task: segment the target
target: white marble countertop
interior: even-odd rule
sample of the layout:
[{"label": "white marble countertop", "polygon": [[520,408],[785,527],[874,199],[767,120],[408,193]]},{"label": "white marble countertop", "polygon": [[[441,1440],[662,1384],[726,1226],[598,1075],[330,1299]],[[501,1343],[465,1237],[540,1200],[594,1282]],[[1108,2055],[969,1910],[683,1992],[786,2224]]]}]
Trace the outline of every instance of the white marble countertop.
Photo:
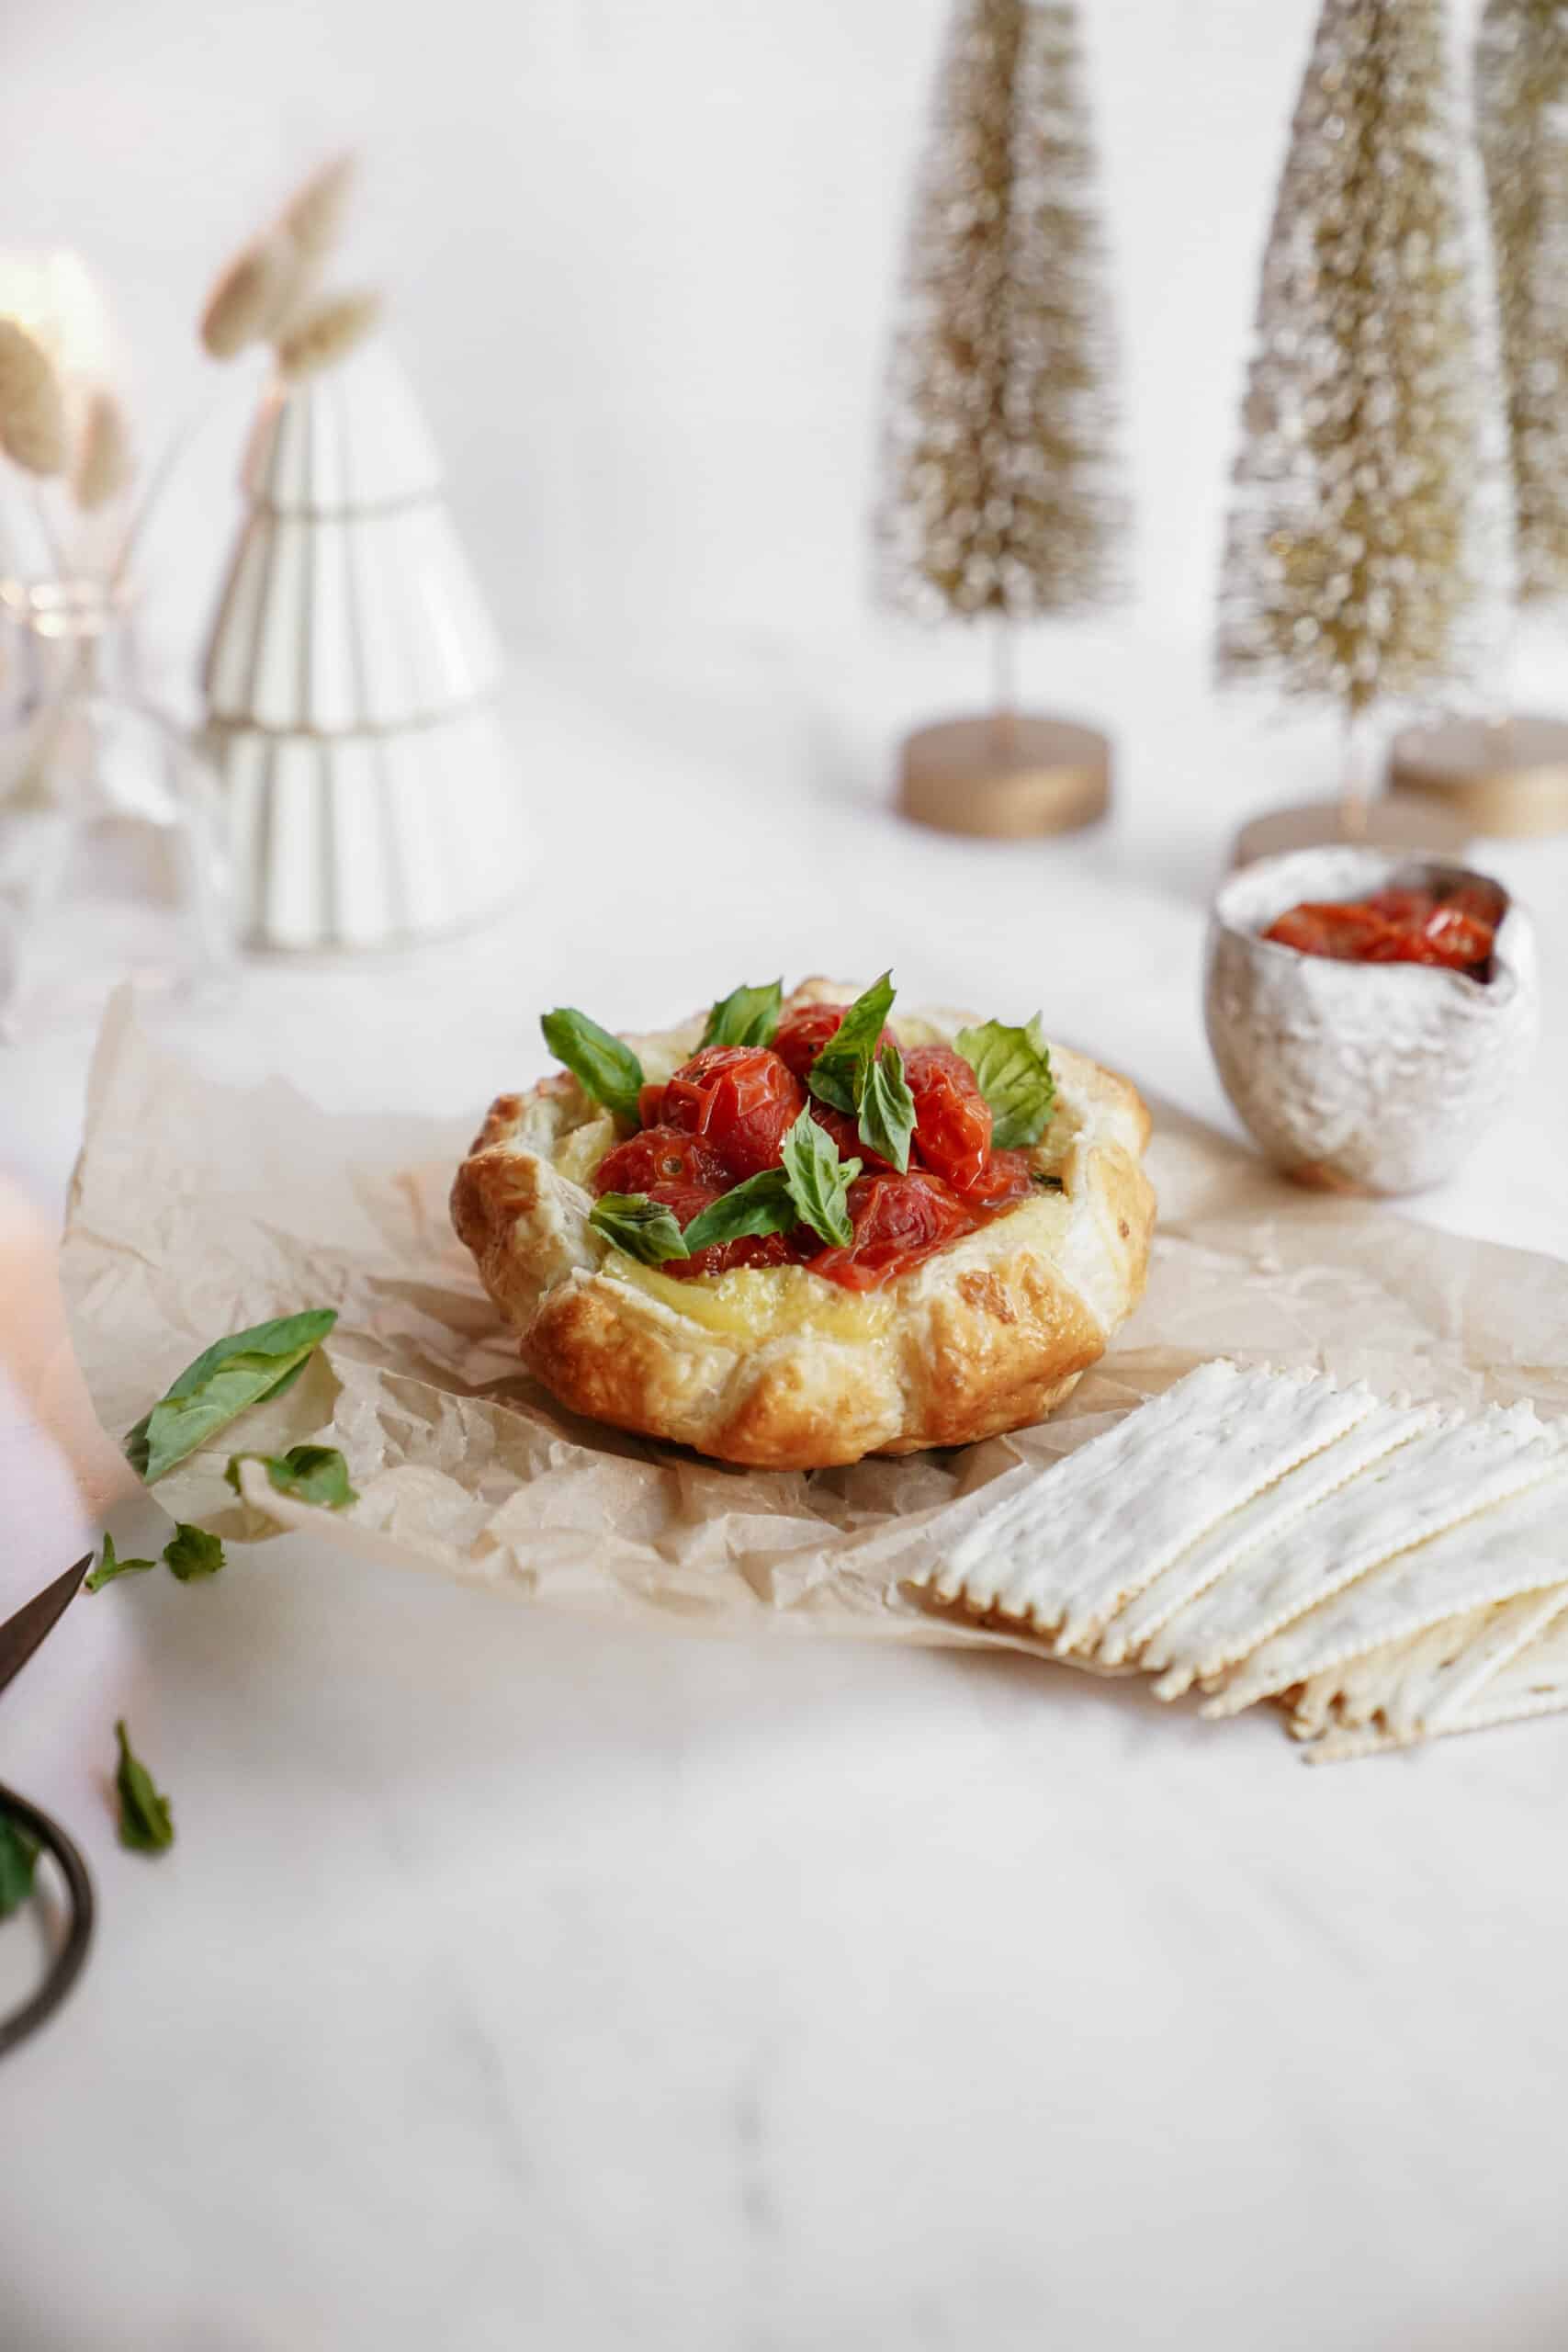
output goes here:
[{"label": "white marble countertop", "polygon": [[[80,1604],[0,1706],[0,1769],[78,1833],[99,1881],[100,1941],[71,2007],[3,2070],[6,2188],[0,2208],[8,2352],[297,2352],[338,2346],[832,2352],[834,2347],[1409,2346],[1419,2352],[1559,2343],[1568,2290],[1562,2226],[1568,1877],[1561,1866],[1568,1720],[1334,1770],[1308,1771],[1269,1716],[1219,1728],[1029,1660],[813,1645],[725,1646],[554,1619],[445,1584],[322,1557],[296,1539],[239,1555],[209,1587],[144,1577]],[[577,1001],[614,1025],[681,1010],[745,976],[895,964],[908,996],[1028,1013],[1225,1125],[1197,1005],[1203,895],[1231,825],[1306,782],[1317,738],[1255,737],[1150,652],[1128,729],[1119,823],[1097,838],[1001,851],[897,829],[862,788],[889,699],[856,682],[733,676],[679,694],[651,673],[594,691],[557,664],[514,699],[522,777],[540,799],[540,868],[515,917],[488,936],[390,967],[249,973],[232,1004],[180,1023],[189,1051],[240,1073],[276,1067],[337,1099],[457,1108],[536,1070],[539,1005]],[[1530,1085],[1456,1181],[1413,1210],[1434,1224],[1568,1253],[1568,969],[1549,928],[1547,1043]],[[0,1159],[47,1216],[57,1206],[78,1118],[86,1032],[39,1033],[0,1057]],[[97,1533],[96,1505],[0,1410],[12,1520],[0,1594],[9,1607]],[[175,1804],[178,1845],[154,1863],[118,1849],[105,1785],[121,1712]],[[1564,846],[1513,845],[1488,860],[1560,922],[1568,910]],[[38,1375],[49,1308],[37,1255],[9,1289],[11,1338]],[[120,1547],[148,1548],[158,1515],[141,1500],[111,1514]],[[28,1926],[0,1938],[0,1994],[21,1965]]]}]

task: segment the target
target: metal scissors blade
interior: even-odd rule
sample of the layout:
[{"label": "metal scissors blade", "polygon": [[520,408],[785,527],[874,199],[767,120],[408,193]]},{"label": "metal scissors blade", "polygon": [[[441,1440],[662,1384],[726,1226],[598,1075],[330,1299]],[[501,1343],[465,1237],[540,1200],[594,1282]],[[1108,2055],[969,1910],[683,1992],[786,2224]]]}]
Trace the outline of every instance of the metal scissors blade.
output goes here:
[{"label": "metal scissors blade", "polygon": [[[43,1984],[19,2009],[0,2018],[0,2057],[51,2016],[71,1990],[85,1962],[93,1931],[95,1907],[90,1878],[79,1849],[57,1822],[7,1788],[0,1788],[0,1810],[51,1853],[64,1878],[69,1918],[64,1939],[51,1961]],[[89,1551],[0,1626],[0,1691],[5,1689],[52,1630],[80,1588],[94,1556]]]},{"label": "metal scissors blade", "polygon": [[5,1689],[52,1630],[79,1589],[94,1555],[87,1553],[0,1626],[0,1690]]}]

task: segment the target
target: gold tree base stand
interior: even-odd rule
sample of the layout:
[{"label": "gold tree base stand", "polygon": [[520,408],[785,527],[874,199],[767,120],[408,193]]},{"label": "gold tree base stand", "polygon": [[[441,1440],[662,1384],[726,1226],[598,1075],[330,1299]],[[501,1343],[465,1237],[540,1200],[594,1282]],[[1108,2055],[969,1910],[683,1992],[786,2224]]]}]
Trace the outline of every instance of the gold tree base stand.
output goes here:
[{"label": "gold tree base stand", "polygon": [[1067,720],[1013,714],[939,722],[914,731],[902,743],[897,803],[904,815],[921,824],[960,834],[998,839],[1020,839],[1055,834],[1091,825],[1106,816],[1111,797],[1111,744],[1100,731]]},{"label": "gold tree base stand", "polygon": [[1467,825],[1471,832],[1495,836],[1527,836],[1568,831],[1568,719],[1519,715],[1496,721],[1456,717],[1404,730],[1393,741],[1389,763],[1389,788],[1403,803],[1440,809]]},{"label": "gold tree base stand", "polygon": [[1375,797],[1364,805],[1364,820],[1358,828],[1348,825],[1339,800],[1321,799],[1272,810],[1245,825],[1233,840],[1231,866],[1237,869],[1263,858],[1314,847],[1370,847],[1402,854],[1425,853],[1455,859],[1466,850],[1473,828],[1435,803],[1389,796]]}]

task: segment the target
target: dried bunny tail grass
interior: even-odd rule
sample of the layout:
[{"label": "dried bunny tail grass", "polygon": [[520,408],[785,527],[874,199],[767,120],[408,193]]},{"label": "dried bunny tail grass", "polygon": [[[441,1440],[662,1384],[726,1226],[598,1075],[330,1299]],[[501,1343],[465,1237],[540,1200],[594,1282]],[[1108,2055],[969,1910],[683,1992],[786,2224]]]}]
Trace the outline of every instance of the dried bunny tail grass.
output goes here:
[{"label": "dried bunny tail grass", "polygon": [[358,178],[358,159],[347,152],[331,159],[312,172],[291,195],[280,212],[277,226],[291,239],[299,254],[311,258],[324,255],[337,242],[348,204]]},{"label": "dried bunny tail grass", "polygon": [[383,307],[380,295],[373,291],[360,291],[327,298],[306,311],[279,341],[276,351],[280,366],[286,376],[295,380],[342,361],[379,322]]},{"label": "dried bunny tail grass", "polygon": [[70,486],[76,504],[83,513],[95,513],[118,496],[129,486],[134,468],[130,439],[123,410],[111,393],[96,389],[90,394],[72,469]]},{"label": "dried bunny tail grass", "polygon": [[357,181],[359,168],[357,157],[346,153],[325,162],[295,190],[278,215],[274,233],[288,238],[295,255],[295,268],[289,289],[270,324],[269,334],[276,345],[290,335],[315,305],[323,276],[338,243],[348,203]]},{"label": "dried bunny tail grass", "polygon": [[65,467],[68,447],[64,398],[60,378],[47,352],[15,319],[0,316],[0,448],[17,465],[36,476],[57,476]]},{"label": "dried bunny tail grass", "polygon": [[242,248],[216,280],[203,312],[199,329],[201,342],[212,358],[226,360],[246,346],[271,334],[293,297],[299,265],[297,249],[289,234],[279,227]]},{"label": "dried bunny tail grass", "polygon": [[302,182],[288,198],[274,224],[241,249],[214,283],[200,322],[200,339],[211,356],[225,360],[259,340],[290,344],[319,317],[313,300],[323,268],[338,238],[358,171],[357,158],[347,153],[330,159]]}]

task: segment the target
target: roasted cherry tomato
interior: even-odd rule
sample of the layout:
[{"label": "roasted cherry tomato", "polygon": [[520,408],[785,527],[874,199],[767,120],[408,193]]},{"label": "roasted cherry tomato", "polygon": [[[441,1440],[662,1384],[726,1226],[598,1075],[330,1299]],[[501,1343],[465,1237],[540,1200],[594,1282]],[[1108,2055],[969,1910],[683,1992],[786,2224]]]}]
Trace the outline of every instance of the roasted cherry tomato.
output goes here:
[{"label": "roasted cherry tomato", "polygon": [[699,1252],[683,1263],[677,1261],[668,1271],[682,1275],[702,1273],[719,1274],[742,1267],[770,1267],[794,1262],[797,1255],[784,1236],[775,1234],[763,1237],[744,1237]]},{"label": "roasted cherry tomato", "polygon": [[803,1085],[773,1051],[760,1047],[714,1046],[700,1051],[673,1074],[663,1092],[661,1122],[701,1137],[719,1155],[735,1179],[745,1179],[780,1162],[782,1139],[805,1105]]},{"label": "roasted cherry tomato", "polygon": [[[802,1082],[806,1082],[814,1060],[839,1028],[849,1007],[843,1005],[810,1004],[793,1010],[783,1017],[773,1047]],[[878,1048],[897,1041],[886,1027],[879,1037]]]},{"label": "roasted cherry tomato", "polygon": [[1434,959],[1454,967],[1467,968],[1485,961],[1492,953],[1495,933],[1493,924],[1448,902],[1437,908],[1424,927],[1425,942]]},{"label": "roasted cherry tomato", "polygon": [[934,1045],[916,1047],[905,1057],[905,1071],[916,1108],[916,1137],[921,1160],[957,1190],[965,1193],[983,1178],[990,1152],[993,1116],[969,1064],[953,1048]]},{"label": "roasted cherry tomato", "polygon": [[646,1081],[639,1090],[637,1103],[639,1124],[645,1129],[662,1124],[662,1103],[664,1090],[662,1081]]},{"label": "roasted cherry tomato", "polygon": [[1036,1193],[1030,1154],[1025,1150],[1001,1149],[991,1152],[983,1173],[962,1192],[964,1204],[974,1212],[993,1216]]},{"label": "roasted cherry tomato", "polygon": [[653,1125],[615,1147],[600,1164],[594,1178],[595,1193],[644,1193],[662,1197],[658,1188],[672,1184],[695,1185],[716,1194],[728,1187],[730,1174],[717,1152],[700,1137],[669,1125]]},{"label": "roasted cherry tomato", "polygon": [[1409,963],[1461,968],[1480,959],[1474,944],[1477,928],[1467,916],[1452,919],[1461,929],[1453,953],[1443,945],[1441,926],[1429,935],[1427,923],[1390,924],[1383,935],[1371,942],[1359,960],[1376,964]]},{"label": "roasted cherry tomato", "polygon": [[[669,1207],[683,1231],[702,1211],[729,1190],[732,1177],[722,1160],[703,1139],[667,1126],[648,1129],[615,1148],[601,1164],[595,1178],[595,1192],[641,1193]],[[725,1272],[736,1266],[786,1263],[798,1254],[790,1237],[745,1237],[699,1251],[688,1259],[664,1261],[660,1271],[682,1279]]]},{"label": "roasted cherry tomato", "polygon": [[1424,889],[1390,886],[1384,889],[1369,894],[1365,899],[1356,903],[1362,909],[1375,912],[1392,923],[1400,926],[1422,922],[1436,902],[1431,893]]},{"label": "roasted cherry tomato", "polygon": [[[660,1272],[682,1280],[725,1273],[737,1267],[774,1265],[789,1262],[794,1254],[787,1237],[776,1234],[763,1237],[745,1236],[699,1250],[688,1258],[664,1261]],[[652,1188],[650,1197],[665,1202],[684,1231],[700,1212],[720,1197],[730,1185],[727,1174],[716,1185],[670,1180]],[[682,1138],[707,1158],[705,1148],[693,1138]]]},{"label": "roasted cherry tomato", "polygon": [[1485,962],[1491,954],[1494,936],[1493,925],[1449,903],[1428,903],[1427,910],[1393,926],[1392,938],[1371,961],[1404,961],[1462,969]]},{"label": "roasted cherry tomato", "polygon": [[1305,902],[1289,910],[1269,926],[1262,936],[1303,953],[1337,960],[1372,961],[1376,949],[1387,941],[1393,929],[1386,917],[1368,906]]},{"label": "roasted cherry tomato", "polygon": [[1356,902],[1303,903],[1283,913],[1262,935],[1309,955],[1371,963],[1408,962],[1481,973],[1493,951],[1496,896],[1462,884],[1444,896],[1418,887],[1391,887]]},{"label": "roasted cherry tomato", "polygon": [[855,1180],[847,1197],[854,1235],[850,1245],[829,1249],[808,1261],[814,1271],[847,1288],[858,1291],[875,1289],[975,1227],[976,1219],[947,1185],[929,1171],[912,1169],[908,1174],[873,1173]]},{"label": "roasted cherry tomato", "polygon": [[[635,1189],[647,1192],[648,1197],[668,1207],[683,1232],[699,1213],[721,1196],[726,1182],[721,1171],[720,1182],[712,1184],[684,1177],[667,1178]],[[705,1261],[721,1254],[716,1250],[700,1252],[696,1259],[673,1259],[663,1261],[660,1271],[679,1277],[711,1270]],[[607,1184],[601,1182],[601,1191],[620,1189],[619,1183]]]},{"label": "roasted cherry tomato", "polygon": [[703,1250],[687,1259],[666,1261],[661,1271],[679,1279],[721,1274],[739,1267],[780,1265],[792,1262],[798,1255],[785,1236],[775,1234],[762,1237],[744,1237]]},{"label": "roasted cherry tomato", "polygon": [[847,1007],[815,1003],[784,1013],[773,1041],[773,1049],[804,1084],[814,1059],[840,1027]]}]

